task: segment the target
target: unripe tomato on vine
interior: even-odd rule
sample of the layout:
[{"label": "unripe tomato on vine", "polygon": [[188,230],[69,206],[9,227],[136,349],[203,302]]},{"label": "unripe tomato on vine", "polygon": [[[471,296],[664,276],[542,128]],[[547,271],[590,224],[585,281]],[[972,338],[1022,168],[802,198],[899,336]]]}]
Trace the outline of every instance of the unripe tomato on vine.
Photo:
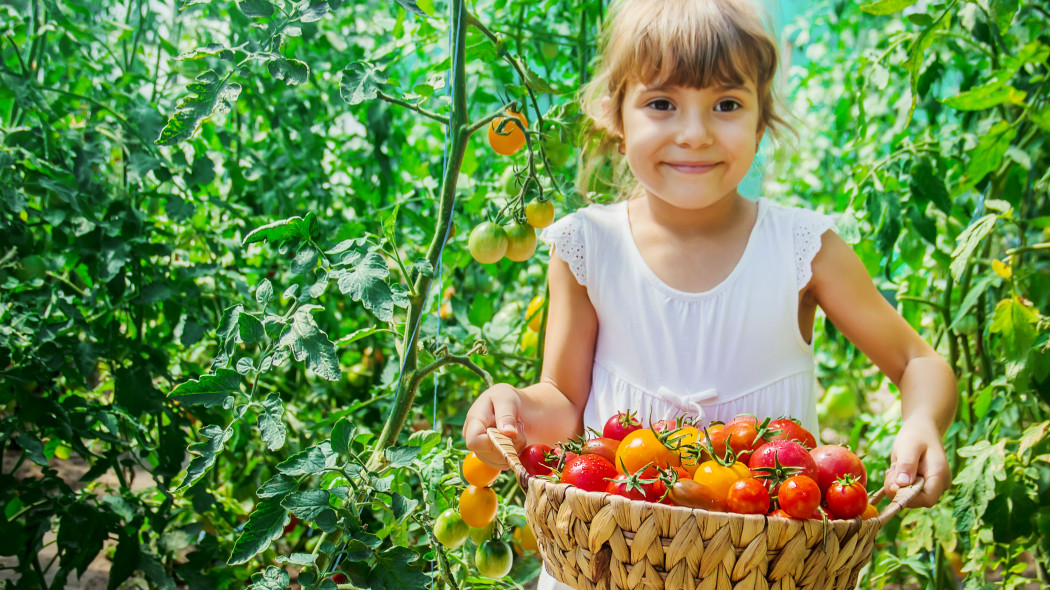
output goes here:
[{"label": "unripe tomato on vine", "polygon": [[495,222],[485,221],[476,226],[471,232],[468,241],[468,248],[473,258],[480,263],[487,264],[498,262],[506,253],[509,241],[506,231]]},{"label": "unripe tomato on vine", "polygon": [[538,229],[549,226],[553,222],[555,214],[554,206],[551,201],[543,201],[533,200],[525,206],[525,213],[527,221],[531,226]]},{"label": "unripe tomato on vine", "polygon": [[537,245],[537,240],[535,230],[531,225],[514,222],[506,228],[508,243],[505,254],[508,259],[517,262],[523,262],[527,260],[535,253]]},{"label": "unripe tomato on vine", "polygon": [[526,143],[525,131],[528,127],[527,122],[523,114],[508,109],[508,117],[496,117],[490,124],[488,131],[488,141],[493,150],[502,155],[513,155],[522,149]]}]

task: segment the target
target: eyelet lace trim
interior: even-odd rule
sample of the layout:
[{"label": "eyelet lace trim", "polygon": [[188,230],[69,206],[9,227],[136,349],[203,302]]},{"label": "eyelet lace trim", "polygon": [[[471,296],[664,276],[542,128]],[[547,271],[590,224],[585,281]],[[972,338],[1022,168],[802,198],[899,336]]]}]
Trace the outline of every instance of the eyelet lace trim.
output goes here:
[{"label": "eyelet lace trim", "polygon": [[829,217],[812,211],[800,211],[796,216],[794,226],[794,244],[796,279],[797,288],[800,290],[806,286],[812,277],[812,262],[822,245],[821,238],[822,234],[828,230],[834,228],[834,221]]},{"label": "eyelet lace trim", "polygon": [[587,278],[584,254],[585,249],[582,231],[577,215],[571,215],[563,218],[541,232],[540,239],[543,243],[548,244],[557,253],[559,257],[567,263],[579,284],[585,286]]}]

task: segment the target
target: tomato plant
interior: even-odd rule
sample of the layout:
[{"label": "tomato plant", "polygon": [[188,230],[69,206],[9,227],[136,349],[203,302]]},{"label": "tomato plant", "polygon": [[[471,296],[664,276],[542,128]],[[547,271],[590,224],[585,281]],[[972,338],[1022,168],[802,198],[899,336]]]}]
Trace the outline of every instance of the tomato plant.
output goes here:
[{"label": "tomato plant", "polygon": [[522,149],[526,144],[525,130],[529,127],[523,113],[508,110],[508,116],[494,118],[488,128],[488,142],[495,152],[502,155],[513,155]]}]

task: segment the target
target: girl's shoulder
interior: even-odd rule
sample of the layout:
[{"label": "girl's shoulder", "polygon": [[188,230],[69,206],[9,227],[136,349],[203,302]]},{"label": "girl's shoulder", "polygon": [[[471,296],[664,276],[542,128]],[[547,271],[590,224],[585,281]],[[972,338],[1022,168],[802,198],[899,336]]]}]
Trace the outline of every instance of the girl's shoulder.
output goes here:
[{"label": "girl's shoulder", "polygon": [[540,232],[539,240],[549,246],[560,258],[566,262],[581,285],[587,285],[588,253],[607,252],[610,244],[617,242],[622,238],[621,233],[626,225],[626,201],[610,204],[590,204],[560,218]]},{"label": "girl's shoulder", "polygon": [[779,237],[778,242],[785,248],[790,248],[794,259],[796,286],[800,289],[807,285],[812,277],[812,263],[822,246],[824,234],[830,230],[834,231],[837,226],[835,217],[810,209],[799,206],[776,203],[766,200],[765,205],[768,224]]}]

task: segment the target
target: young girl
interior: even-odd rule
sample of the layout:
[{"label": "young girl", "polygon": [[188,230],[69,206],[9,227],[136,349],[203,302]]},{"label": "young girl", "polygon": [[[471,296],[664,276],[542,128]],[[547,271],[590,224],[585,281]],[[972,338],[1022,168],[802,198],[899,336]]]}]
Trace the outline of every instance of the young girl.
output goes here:
[{"label": "young girl", "polygon": [[[933,505],[952,479],[940,438],[953,420],[957,395],[954,375],[947,364],[882,297],[851,248],[833,232],[831,219],[813,212],[742,197],[736,189],[750,167],[763,134],[784,124],[774,109],[771,89],[778,61],[776,44],[747,0],[621,0],[606,32],[600,70],[583,94],[583,105],[594,127],[625,160],[633,180],[623,188],[625,199],[611,205],[591,205],[563,218],[543,232],[542,240],[551,245],[548,321],[541,382],[522,388],[500,383],[480,395],[467,414],[462,432],[468,447],[493,466],[507,466],[485,431],[495,425],[520,448],[533,443],[553,444],[602,425],[619,410],[632,409],[655,421],[689,411],[704,421],[727,420],[740,413],[797,417],[808,430],[818,433],[811,340],[816,307],[901,389],[903,419],[884,484],[889,496],[921,474],[927,481],[913,505]],[[539,588],[556,588],[548,576]]]}]

